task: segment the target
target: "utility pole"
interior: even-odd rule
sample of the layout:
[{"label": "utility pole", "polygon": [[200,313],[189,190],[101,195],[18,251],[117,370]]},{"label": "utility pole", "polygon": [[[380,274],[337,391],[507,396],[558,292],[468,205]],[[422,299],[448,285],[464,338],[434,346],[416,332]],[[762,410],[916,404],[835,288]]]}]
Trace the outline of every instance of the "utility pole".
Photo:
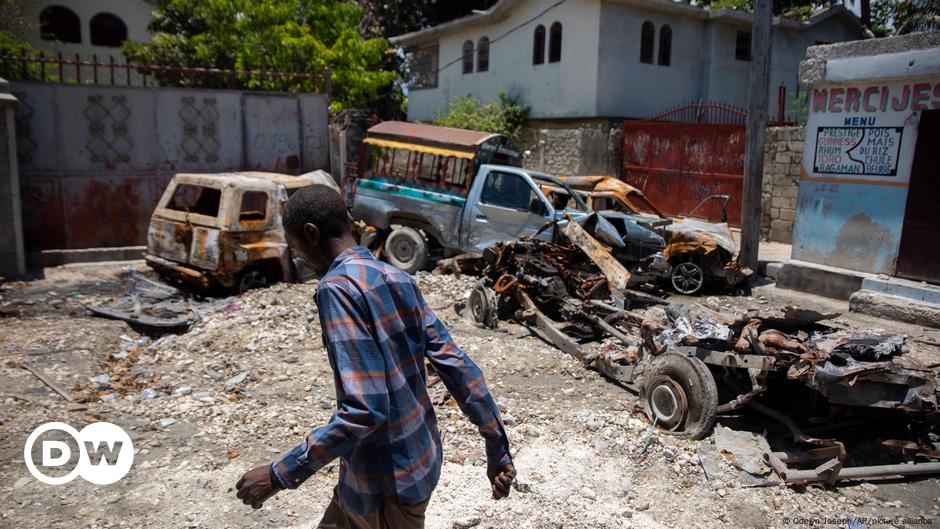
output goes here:
[{"label": "utility pole", "polygon": [[761,204],[764,150],[768,111],[768,94],[772,48],[771,27],[772,17],[771,0],[755,0],[753,18],[749,88],[749,95],[746,126],[746,151],[742,214],[740,262],[753,270],[757,271],[761,220]]}]

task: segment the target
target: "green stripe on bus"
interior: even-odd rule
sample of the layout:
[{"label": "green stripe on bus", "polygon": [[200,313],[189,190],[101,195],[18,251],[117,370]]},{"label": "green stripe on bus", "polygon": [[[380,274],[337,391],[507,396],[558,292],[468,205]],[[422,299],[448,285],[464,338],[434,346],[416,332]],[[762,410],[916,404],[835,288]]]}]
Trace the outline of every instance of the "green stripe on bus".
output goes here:
[{"label": "green stripe on bus", "polygon": [[461,206],[466,202],[465,198],[442,193],[404,186],[375,180],[363,179],[359,179],[356,183],[357,187],[378,191],[390,194],[434,202],[449,205]]}]

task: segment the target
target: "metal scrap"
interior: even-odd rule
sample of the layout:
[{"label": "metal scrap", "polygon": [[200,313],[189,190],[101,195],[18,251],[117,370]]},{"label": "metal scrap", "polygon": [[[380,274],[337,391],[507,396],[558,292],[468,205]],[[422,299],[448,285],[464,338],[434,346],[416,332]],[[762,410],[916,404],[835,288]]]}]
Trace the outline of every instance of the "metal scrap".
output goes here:
[{"label": "metal scrap", "polygon": [[122,277],[125,288],[124,294],[104,305],[86,307],[93,315],[113,319],[122,320],[144,333],[154,335],[187,331],[194,324],[201,320],[200,311],[227,304],[229,300],[225,298],[208,301],[195,302],[190,294],[169,285],[151,280],[136,271],[131,271]]}]

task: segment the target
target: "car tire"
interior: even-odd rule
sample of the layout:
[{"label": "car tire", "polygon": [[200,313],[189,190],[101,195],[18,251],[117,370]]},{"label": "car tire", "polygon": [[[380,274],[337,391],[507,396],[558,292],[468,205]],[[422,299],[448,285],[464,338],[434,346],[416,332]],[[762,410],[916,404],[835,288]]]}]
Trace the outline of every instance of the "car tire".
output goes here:
[{"label": "car tire", "polygon": [[692,261],[684,261],[675,264],[670,275],[670,284],[675,291],[681,294],[688,295],[697,295],[705,288],[706,278],[703,268],[699,264]]},{"label": "car tire", "polygon": [[428,257],[428,244],[424,237],[415,229],[408,227],[398,227],[391,232],[385,241],[384,248],[386,257],[391,264],[408,273],[413,274],[422,269],[426,264]]},{"label": "car tire", "polygon": [[706,365],[700,359],[676,353],[666,352],[651,359],[639,381],[640,399],[648,418],[661,428],[677,436],[701,439],[709,435],[715,422],[718,404],[718,390],[714,379]]},{"label": "car tire", "polygon": [[238,294],[242,294],[250,290],[267,287],[271,284],[271,280],[262,268],[249,268],[239,273],[238,278],[235,285],[235,289]]}]

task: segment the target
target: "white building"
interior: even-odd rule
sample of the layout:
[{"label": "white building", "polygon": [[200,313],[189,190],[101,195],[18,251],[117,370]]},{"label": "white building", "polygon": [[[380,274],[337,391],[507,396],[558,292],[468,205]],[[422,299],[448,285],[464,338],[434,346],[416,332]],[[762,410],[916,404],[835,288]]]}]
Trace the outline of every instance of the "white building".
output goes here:
[{"label": "white building", "polygon": [[56,57],[60,52],[65,60],[74,60],[77,53],[85,62],[97,58],[98,62],[108,63],[112,56],[116,63],[124,63],[124,57],[120,48],[122,42],[127,39],[138,41],[149,40],[150,36],[147,27],[156,0],[40,0],[25,3],[26,11],[25,16],[29,17],[32,30],[27,39],[31,45],[46,52],[47,56]]},{"label": "white building", "polygon": [[[530,119],[587,121],[599,118],[646,117],[674,106],[706,100],[745,108],[747,102],[751,36],[751,14],[727,9],[710,10],[670,0],[501,0],[486,11],[391,39],[392,43],[403,47],[413,55],[415,79],[409,91],[408,120],[429,120],[445,108],[450,97],[467,94],[484,101],[494,100],[502,89],[531,107]],[[769,115],[777,115],[779,85],[785,85],[790,96],[797,87],[798,68],[808,46],[861,39],[864,31],[857,17],[840,4],[817,13],[807,22],[775,17]]]}]

